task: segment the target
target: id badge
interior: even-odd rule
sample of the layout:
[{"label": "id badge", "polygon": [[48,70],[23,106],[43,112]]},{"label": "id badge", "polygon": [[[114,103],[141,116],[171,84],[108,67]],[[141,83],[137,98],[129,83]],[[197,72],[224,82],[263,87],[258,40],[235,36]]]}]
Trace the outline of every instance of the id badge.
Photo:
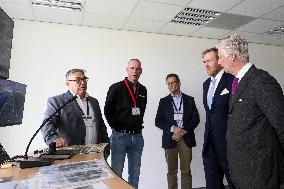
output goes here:
[{"label": "id badge", "polygon": [[182,121],[183,119],[183,114],[177,113],[175,113],[174,116],[174,120],[177,121]]},{"label": "id badge", "polygon": [[93,126],[93,122],[92,117],[84,117],[83,120],[84,120],[85,126],[93,127],[91,126]]},{"label": "id badge", "polygon": [[132,107],[132,115],[140,115],[140,109],[137,107]]}]

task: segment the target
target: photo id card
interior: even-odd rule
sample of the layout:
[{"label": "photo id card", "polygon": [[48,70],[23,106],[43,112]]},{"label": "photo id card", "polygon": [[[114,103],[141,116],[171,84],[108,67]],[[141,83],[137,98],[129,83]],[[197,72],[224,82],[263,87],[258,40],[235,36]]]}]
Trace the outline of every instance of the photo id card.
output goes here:
[{"label": "photo id card", "polygon": [[137,107],[132,107],[132,115],[140,115],[140,109]]},{"label": "photo id card", "polygon": [[93,125],[93,121],[92,117],[88,116],[83,116],[83,121],[84,119],[85,126],[89,126],[92,127]]},{"label": "photo id card", "polygon": [[175,113],[174,116],[174,120],[177,121],[182,121],[183,119],[183,114],[179,113]]}]

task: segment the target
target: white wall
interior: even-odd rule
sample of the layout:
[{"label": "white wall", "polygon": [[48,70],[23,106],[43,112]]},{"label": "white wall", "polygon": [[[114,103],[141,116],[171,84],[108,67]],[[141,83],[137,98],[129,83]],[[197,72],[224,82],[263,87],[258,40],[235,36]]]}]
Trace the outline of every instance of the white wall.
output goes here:
[{"label": "white wall", "polygon": [[[176,73],[180,76],[182,84],[182,91],[194,97],[201,117],[201,122],[196,131],[197,146],[193,151],[192,171],[193,177],[193,187],[205,186],[205,182],[201,155],[204,127],[204,112],[202,102],[202,83],[207,77],[201,61],[200,54],[203,50],[215,45],[216,41],[214,40],[143,33],[72,26],[15,20],[15,24],[10,74],[10,79],[27,85],[27,90],[23,123],[19,126],[0,128],[0,141],[10,155],[22,154],[30,138],[41,124],[46,106],[46,101],[49,96],[53,96],[66,91],[64,76],[66,71],[76,67],[86,69],[89,78],[88,89],[89,94],[95,97],[99,100],[102,110],[108,88],[111,84],[124,78],[127,61],[131,58],[138,58],[142,61],[143,73],[140,82],[148,88],[148,103],[145,115],[145,128],[143,132],[145,143],[141,170],[140,189],[158,188],[160,189],[167,188],[166,175],[166,164],[163,150],[161,146],[161,131],[154,126],[154,121],[159,99],[169,93],[165,84],[165,76],[169,73]],[[284,48],[280,47],[250,44],[251,61],[259,67],[267,70],[276,77],[282,86],[284,86],[284,79],[282,75],[284,68],[281,64],[284,58]],[[31,150],[45,146],[40,133],[33,142]],[[125,179],[128,173],[124,170]]]}]

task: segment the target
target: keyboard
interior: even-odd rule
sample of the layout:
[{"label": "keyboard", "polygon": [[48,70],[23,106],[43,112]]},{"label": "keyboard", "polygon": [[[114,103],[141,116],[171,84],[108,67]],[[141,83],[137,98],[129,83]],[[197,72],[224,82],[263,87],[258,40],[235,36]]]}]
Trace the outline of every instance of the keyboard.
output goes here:
[{"label": "keyboard", "polygon": [[[87,154],[91,152],[99,152],[103,151],[104,147],[105,146],[99,147],[92,147],[80,146],[77,146],[73,147],[69,147],[56,149],[56,154],[63,155],[72,155],[83,154]],[[42,150],[38,150],[34,151],[35,156],[36,155],[47,154],[48,152],[48,148]]]}]

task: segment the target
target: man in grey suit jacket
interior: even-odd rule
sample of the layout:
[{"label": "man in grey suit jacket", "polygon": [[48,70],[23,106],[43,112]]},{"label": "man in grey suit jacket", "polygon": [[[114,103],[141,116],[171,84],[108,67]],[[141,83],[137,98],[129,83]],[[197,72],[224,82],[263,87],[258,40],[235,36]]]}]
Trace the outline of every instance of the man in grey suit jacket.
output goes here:
[{"label": "man in grey suit jacket", "polygon": [[94,98],[90,96],[86,93],[87,87],[87,83],[88,79],[85,75],[85,70],[79,69],[71,69],[66,74],[66,84],[69,90],[67,92],[60,95],[49,98],[47,104],[47,111],[46,109],[44,120],[49,117],[61,106],[69,100],[75,95],[79,97],[69,103],[46,123],[42,129],[42,133],[45,141],[47,145],[51,144],[52,142],[56,142],[56,147],[63,147],[71,145],[89,144],[102,143],[108,143],[109,139],[106,127],[102,117],[101,111],[99,106],[99,102]]},{"label": "man in grey suit jacket", "polygon": [[232,94],[229,106],[229,115],[227,129],[227,144],[229,169],[233,182],[237,189],[279,189],[284,182],[284,164],[283,160],[284,140],[284,98],[282,89],[278,82],[268,72],[258,69],[249,62],[248,45],[247,41],[239,35],[235,34],[218,42],[217,46],[219,58],[218,63],[223,67],[225,71],[230,73],[235,76],[232,86]]}]

